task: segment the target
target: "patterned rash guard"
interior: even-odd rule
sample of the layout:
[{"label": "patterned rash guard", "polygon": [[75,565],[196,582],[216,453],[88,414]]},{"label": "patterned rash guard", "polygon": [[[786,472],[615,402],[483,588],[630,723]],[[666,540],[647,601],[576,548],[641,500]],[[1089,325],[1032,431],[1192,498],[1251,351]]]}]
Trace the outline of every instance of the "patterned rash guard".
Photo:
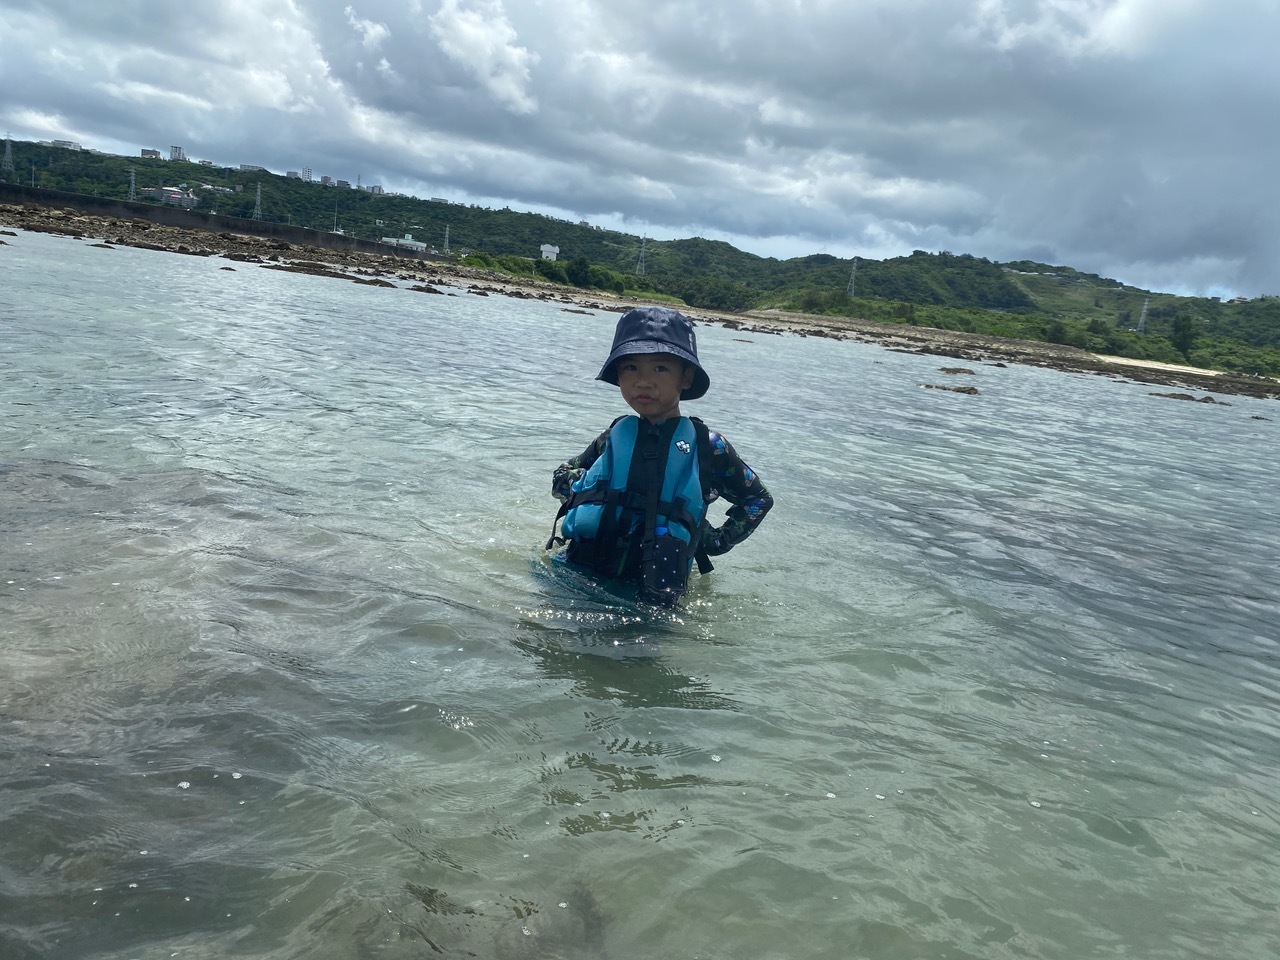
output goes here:
[{"label": "patterned rash guard", "polygon": [[[723,554],[747,538],[758,526],[773,505],[773,499],[756,473],[739,457],[731,444],[720,434],[709,430],[711,464],[708,473],[711,489],[703,489],[708,505],[723,496],[731,505],[722,527],[706,530],[701,543],[707,554],[713,556]],[[553,475],[552,494],[562,502],[569,497],[571,484],[580,479],[604,451],[610,429],[606,429],[578,456],[558,466]]]}]

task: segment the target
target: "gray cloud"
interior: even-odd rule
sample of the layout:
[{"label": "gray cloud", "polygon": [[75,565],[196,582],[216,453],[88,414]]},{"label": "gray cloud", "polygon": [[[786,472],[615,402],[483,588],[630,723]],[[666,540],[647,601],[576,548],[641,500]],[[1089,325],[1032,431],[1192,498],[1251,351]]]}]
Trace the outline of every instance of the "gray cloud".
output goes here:
[{"label": "gray cloud", "polygon": [[1280,32],[1280,10],[1269,0],[920,0],[913,2],[686,0],[234,0],[203,6],[152,0],[93,5],[68,0],[0,0],[0,123],[20,138],[70,138],[108,150],[182,144],[193,157],[320,172],[415,193],[561,213],[660,237],[704,234],[765,255],[798,256],[817,251],[882,258],[921,248],[1064,263],[1158,290],[1280,293],[1274,166],[1280,65],[1268,45]]}]

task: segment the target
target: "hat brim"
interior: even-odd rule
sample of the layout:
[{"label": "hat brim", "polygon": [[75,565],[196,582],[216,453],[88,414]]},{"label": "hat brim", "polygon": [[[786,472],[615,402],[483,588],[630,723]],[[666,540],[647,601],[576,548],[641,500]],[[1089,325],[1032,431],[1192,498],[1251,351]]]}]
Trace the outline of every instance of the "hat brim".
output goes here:
[{"label": "hat brim", "polygon": [[606,361],[596,379],[615,385],[618,381],[615,367],[618,360],[625,356],[660,353],[670,354],[678,357],[693,367],[695,372],[692,385],[681,393],[680,400],[691,400],[700,398],[708,391],[710,383],[709,377],[694,356],[685,350],[665,342],[653,340],[633,340],[616,346]]}]

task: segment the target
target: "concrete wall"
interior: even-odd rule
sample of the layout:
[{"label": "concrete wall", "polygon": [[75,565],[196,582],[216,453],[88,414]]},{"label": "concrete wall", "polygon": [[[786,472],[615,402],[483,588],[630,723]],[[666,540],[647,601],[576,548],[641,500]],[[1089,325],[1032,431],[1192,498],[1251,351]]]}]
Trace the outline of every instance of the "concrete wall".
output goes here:
[{"label": "concrete wall", "polygon": [[316,246],[341,251],[380,254],[414,260],[447,261],[452,258],[396,248],[378,241],[334,234],[303,227],[194,211],[168,205],[120,200],[69,193],[15,184],[0,183],[0,203],[33,204],[43,207],[70,208],[82,214],[130,219],[135,218],[162,225],[205,230],[216,233],[226,232],[281,240],[296,244]]}]

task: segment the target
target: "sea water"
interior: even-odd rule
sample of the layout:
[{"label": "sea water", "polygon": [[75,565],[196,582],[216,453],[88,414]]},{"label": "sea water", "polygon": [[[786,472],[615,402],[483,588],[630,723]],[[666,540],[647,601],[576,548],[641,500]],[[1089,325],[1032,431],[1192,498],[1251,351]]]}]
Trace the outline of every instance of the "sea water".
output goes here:
[{"label": "sea water", "polygon": [[[614,389],[594,381],[617,315],[547,303],[366,285],[21,232],[0,249],[0,954],[7,958],[346,957],[889,958],[1273,957],[1280,938],[1280,524],[1276,510],[1280,405],[1224,395],[1220,404],[1175,402],[1143,384],[989,363],[948,375],[952,361],[863,344],[700,326],[699,347],[713,387],[687,409],[726,434],[778,501],[759,532],[695,582],[678,612],[639,608],[545,562],[551,471],[624,410]],[[926,386],[976,385],[976,397]]]}]

